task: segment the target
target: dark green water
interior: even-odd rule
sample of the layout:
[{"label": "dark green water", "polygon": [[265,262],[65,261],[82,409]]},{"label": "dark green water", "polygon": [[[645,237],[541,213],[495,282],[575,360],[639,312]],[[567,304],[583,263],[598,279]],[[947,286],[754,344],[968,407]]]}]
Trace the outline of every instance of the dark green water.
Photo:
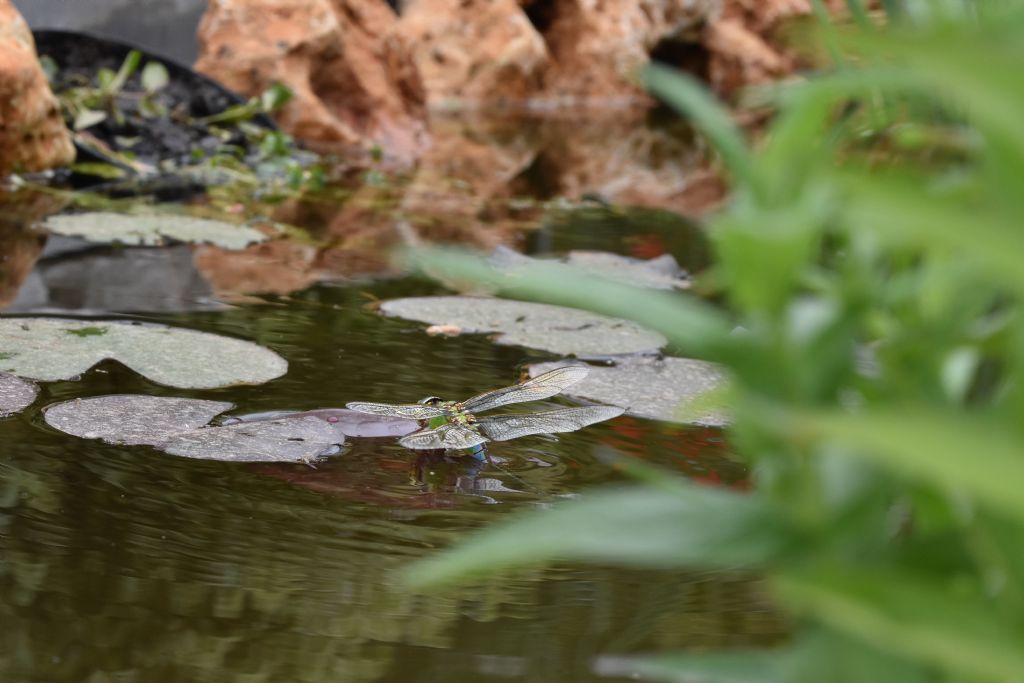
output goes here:
[{"label": "dark green water", "polygon": [[[188,392],[157,386],[113,362],[94,369],[76,381],[47,384],[28,412],[0,421],[0,682],[138,682],[603,681],[592,670],[599,655],[774,642],[784,628],[750,578],[726,573],[652,573],[568,566],[511,574],[446,592],[410,593],[394,572],[514,512],[621,478],[599,455],[611,451],[628,453],[712,483],[744,487],[746,468],[729,457],[720,433],[622,418],[550,441],[532,438],[498,444],[490,451],[498,466],[420,460],[390,440],[354,440],[351,450],[316,466],[217,463],[176,458],[144,447],[116,447],[55,432],[40,421],[40,408],[57,401],[117,392],[232,400],[236,414],[342,406],[348,400],[411,401],[432,393],[458,398],[516,381],[518,365],[541,357],[479,337],[433,338],[417,324],[382,318],[366,308],[367,294],[381,298],[440,291],[427,281],[405,278],[370,284],[328,286],[217,312],[148,315],[140,318],[256,340],[289,359],[288,374],[264,386]],[[579,246],[571,228],[554,237]]]}]

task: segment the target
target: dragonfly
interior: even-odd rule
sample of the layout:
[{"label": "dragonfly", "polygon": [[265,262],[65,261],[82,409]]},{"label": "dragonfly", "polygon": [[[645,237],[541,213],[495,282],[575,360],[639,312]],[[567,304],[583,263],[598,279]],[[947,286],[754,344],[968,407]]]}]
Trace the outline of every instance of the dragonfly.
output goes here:
[{"label": "dragonfly", "polygon": [[554,369],[522,383],[489,391],[462,401],[447,401],[435,396],[425,398],[415,404],[397,404],[358,402],[347,403],[346,407],[357,412],[419,420],[422,428],[401,438],[398,442],[407,448],[416,450],[437,449],[473,449],[489,441],[504,441],[529,435],[569,432],[621,415],[625,409],[609,406],[589,406],[559,409],[539,412],[479,416],[478,413],[513,404],[549,398],[582,380],[589,372],[587,367],[574,365]]}]

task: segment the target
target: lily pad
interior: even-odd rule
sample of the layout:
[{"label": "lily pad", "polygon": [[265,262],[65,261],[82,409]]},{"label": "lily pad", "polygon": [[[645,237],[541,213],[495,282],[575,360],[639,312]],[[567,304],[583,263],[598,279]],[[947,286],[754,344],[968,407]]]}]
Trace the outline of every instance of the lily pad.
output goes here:
[{"label": "lily pad", "polygon": [[227,249],[238,250],[267,239],[266,235],[251,227],[214,220],[174,214],[123,214],[111,212],[94,212],[51,216],[42,225],[49,231],[60,235],[81,237],[93,242],[104,243],[117,243],[136,246],[159,246],[171,241],[194,243],[208,243]]},{"label": "lily pad", "polygon": [[498,333],[497,344],[514,345],[581,357],[636,353],[654,350],[667,344],[665,337],[632,322],[560,306],[481,297],[444,296],[403,298],[382,302],[380,309],[386,315],[457,328],[466,333]]},{"label": "lily pad", "polygon": [[[684,271],[672,255],[666,254],[648,260],[629,257],[610,252],[583,250],[575,250],[569,252],[562,261],[598,276],[614,280],[635,286],[657,289],[685,289],[691,287],[691,282]],[[503,246],[498,246],[487,260],[497,268],[512,271],[520,267],[543,261],[520,253]]]},{"label": "lily pad", "polygon": [[[568,388],[564,393],[573,397],[624,407],[629,415],[653,419],[711,426],[723,426],[729,422],[727,416],[720,410],[706,410],[695,416],[686,415],[688,405],[723,384],[724,373],[715,364],[684,358],[667,357],[662,359],[626,358],[612,366],[590,366],[590,372],[583,380]],[[567,364],[563,361],[533,364],[528,369],[531,377]]]},{"label": "lily pad", "polygon": [[292,411],[273,411],[241,416],[235,419],[249,423],[277,419],[298,419],[310,417],[324,421],[343,436],[362,438],[401,437],[420,429],[418,421],[386,416],[372,415],[342,408],[324,408],[298,412]]},{"label": "lily pad", "polygon": [[650,260],[636,259],[608,252],[592,251],[571,251],[567,256],[566,262],[570,265],[575,266],[599,276],[636,286],[657,289],[686,289],[692,284],[674,258],[669,253]]},{"label": "lily pad", "polygon": [[211,427],[204,426],[217,415],[233,407],[231,403],[193,399],[131,395],[111,395],[69,401],[53,405],[45,410],[44,419],[50,425],[63,432],[84,438],[97,438],[116,445],[150,445],[170,454],[193,458],[229,461],[308,462],[335,449],[345,442],[344,436],[323,420],[314,417],[286,418]]},{"label": "lily pad", "polygon": [[48,407],[44,412],[44,421],[58,430],[82,438],[101,439],[109,443],[123,445],[160,445],[170,437],[184,431],[197,429],[207,424],[215,417],[233,407],[233,403],[193,399],[136,395],[109,395],[97,397],[71,400]]},{"label": "lily pad", "polygon": [[19,412],[32,403],[38,394],[38,387],[33,383],[19,377],[10,374],[0,373],[0,417],[5,417]]},{"label": "lily pad", "polygon": [[309,462],[326,453],[334,446],[340,445],[345,440],[329,425],[313,416],[295,419],[288,418],[258,422],[243,422],[220,427],[206,428],[176,435],[161,444],[160,448],[168,453],[185,457],[237,461],[279,462],[284,461]]},{"label": "lily pad", "polygon": [[104,359],[116,360],[157,383],[181,388],[214,388],[237,384],[261,384],[284,374],[288,363],[275,353],[254,343],[204,332],[149,323],[117,321],[88,321],[53,318],[0,318],[0,371],[42,381],[53,381],[74,378]]}]

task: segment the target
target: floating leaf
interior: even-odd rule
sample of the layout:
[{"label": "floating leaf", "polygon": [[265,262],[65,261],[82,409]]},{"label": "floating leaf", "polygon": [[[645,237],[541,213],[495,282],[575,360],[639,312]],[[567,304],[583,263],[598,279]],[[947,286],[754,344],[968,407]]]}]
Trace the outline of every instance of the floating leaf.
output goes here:
[{"label": "floating leaf", "polygon": [[161,449],[171,454],[185,457],[237,461],[254,461],[275,462],[288,461],[309,462],[345,441],[334,429],[323,421],[313,417],[305,417],[296,419],[288,418],[251,423],[243,422],[220,427],[207,428],[173,436],[160,445]]},{"label": "floating leaf", "polygon": [[103,111],[88,109],[82,109],[76,116],[72,127],[77,131],[84,130],[100,123],[106,120],[107,114]]},{"label": "floating leaf", "polygon": [[393,417],[368,414],[342,408],[325,408],[298,412],[288,411],[275,411],[242,416],[237,419],[243,422],[253,422],[284,418],[295,419],[310,417],[324,421],[344,436],[364,438],[399,437],[416,431],[420,428],[417,421]]},{"label": "floating leaf", "polygon": [[[10,374],[0,373],[0,417],[5,417],[20,412],[34,401],[38,393],[38,387],[33,383],[19,377]],[[8,354],[0,352],[0,363],[4,362],[2,358]]]},{"label": "floating leaf", "polygon": [[497,342],[506,345],[517,345],[566,355],[589,356],[634,353],[656,349],[667,343],[665,338],[632,322],[559,306],[490,298],[450,296],[446,297],[419,297],[399,299],[383,302],[380,308],[385,314],[437,325],[453,325],[468,333],[500,332]]},{"label": "floating leaf", "polygon": [[208,243],[227,249],[238,250],[266,240],[266,235],[251,227],[214,220],[174,214],[124,214],[109,212],[93,212],[52,216],[43,222],[43,227],[51,232],[63,235],[81,237],[93,242],[153,246],[165,244],[169,240],[193,243]]},{"label": "floating leaf", "polygon": [[83,438],[100,439],[112,444],[135,445],[159,445],[175,434],[200,428],[221,413],[232,408],[233,404],[227,402],[180,398],[127,395],[110,395],[83,399],[76,399],[51,406],[44,411],[44,419],[51,426],[65,433]]},{"label": "floating leaf", "polygon": [[182,388],[212,388],[238,384],[260,384],[280,376],[287,370],[287,362],[272,351],[253,343],[209,333],[148,323],[116,321],[88,321],[53,318],[0,318],[0,348],[4,349],[4,356],[0,361],[0,370],[41,381],[52,381],[74,378],[104,359],[116,360],[157,383]]},{"label": "floating leaf", "polygon": [[233,407],[232,403],[194,399],[132,395],[111,395],[69,401],[51,406],[43,413],[46,423],[65,433],[84,438],[92,438],[119,445],[151,445],[170,454],[193,458],[233,461],[308,462],[344,443],[346,437],[324,420],[309,416],[236,423],[215,427],[204,426],[215,416]]},{"label": "floating leaf", "polygon": [[[568,388],[564,393],[570,396],[627,408],[627,414],[654,419],[717,426],[725,425],[728,420],[720,411],[709,410],[692,417],[686,415],[686,405],[721,386],[724,380],[722,372],[715,364],[688,359],[671,357],[652,359],[637,357],[627,357],[610,366],[590,366],[590,372],[582,381]],[[531,377],[567,364],[562,361],[533,364],[529,369]]]},{"label": "floating leaf", "polygon": [[[633,286],[657,289],[685,289],[690,287],[691,283],[685,272],[670,253],[648,260],[633,258],[605,251],[575,250],[567,254],[564,262],[584,272]],[[516,268],[547,262],[520,253],[506,247],[500,246],[487,258],[488,263],[501,270],[514,272]],[[436,276],[443,277],[443,273],[438,272]]]}]

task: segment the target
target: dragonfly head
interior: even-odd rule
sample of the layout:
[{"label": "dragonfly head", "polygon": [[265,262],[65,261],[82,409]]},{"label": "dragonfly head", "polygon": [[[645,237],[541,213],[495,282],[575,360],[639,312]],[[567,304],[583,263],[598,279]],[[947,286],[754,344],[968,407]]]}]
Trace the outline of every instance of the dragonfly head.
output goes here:
[{"label": "dragonfly head", "polygon": [[444,402],[442,398],[435,396],[432,396],[421,399],[419,402],[420,404],[433,406],[438,405]]}]

